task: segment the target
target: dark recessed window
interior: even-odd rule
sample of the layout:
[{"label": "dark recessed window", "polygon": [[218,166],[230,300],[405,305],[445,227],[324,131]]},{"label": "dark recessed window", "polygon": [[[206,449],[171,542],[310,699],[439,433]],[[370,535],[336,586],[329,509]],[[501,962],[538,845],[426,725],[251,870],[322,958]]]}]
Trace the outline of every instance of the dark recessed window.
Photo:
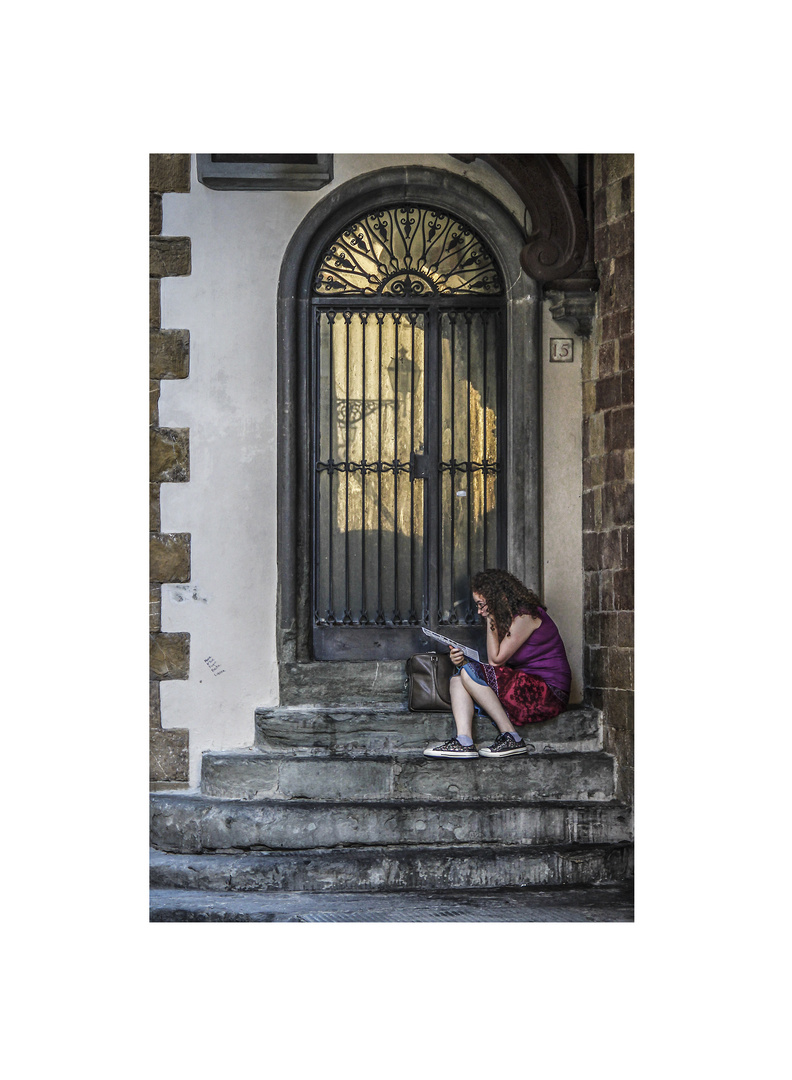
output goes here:
[{"label": "dark recessed window", "polygon": [[310,190],[319,188],[329,183],[333,178],[332,154],[197,154],[198,180],[210,188],[222,190]]}]

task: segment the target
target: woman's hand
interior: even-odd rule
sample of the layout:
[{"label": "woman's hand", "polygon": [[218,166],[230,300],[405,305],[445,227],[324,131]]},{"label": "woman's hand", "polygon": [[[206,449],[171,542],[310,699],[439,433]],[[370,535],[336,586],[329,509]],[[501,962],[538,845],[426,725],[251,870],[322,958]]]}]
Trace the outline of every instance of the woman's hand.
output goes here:
[{"label": "woman's hand", "polygon": [[450,648],[450,656],[452,661],[456,667],[461,667],[465,661],[465,655],[459,650],[454,648]]}]

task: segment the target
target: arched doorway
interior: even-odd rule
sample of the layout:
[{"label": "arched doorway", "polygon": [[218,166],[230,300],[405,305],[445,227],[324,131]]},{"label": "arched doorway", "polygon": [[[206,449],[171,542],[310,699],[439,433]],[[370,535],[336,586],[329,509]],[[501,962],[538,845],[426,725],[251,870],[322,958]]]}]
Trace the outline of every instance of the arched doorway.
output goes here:
[{"label": "arched doorway", "polygon": [[470,574],[486,565],[502,564],[540,589],[538,290],[518,263],[526,236],[511,214],[485,190],[458,175],[421,167],[392,168],[348,182],[314,208],[297,231],[284,260],[279,298],[279,661],[401,659],[425,645],[421,624],[450,627],[455,638],[471,637],[474,618],[467,586]]}]

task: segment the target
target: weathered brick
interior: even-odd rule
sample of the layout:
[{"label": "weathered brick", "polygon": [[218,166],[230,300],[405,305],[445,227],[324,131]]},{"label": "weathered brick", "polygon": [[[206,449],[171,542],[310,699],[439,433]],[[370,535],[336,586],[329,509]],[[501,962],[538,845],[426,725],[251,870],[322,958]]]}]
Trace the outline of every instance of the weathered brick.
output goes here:
[{"label": "weathered brick", "polygon": [[[629,213],[610,225],[608,238],[609,248],[609,254],[613,257],[625,255],[633,250],[633,214]],[[619,192],[619,203],[621,197]]]},{"label": "weathered brick", "polygon": [[600,607],[599,598],[599,575],[595,569],[588,572],[584,572],[584,609],[591,612],[598,611]]},{"label": "weathered brick", "polygon": [[622,548],[620,530],[610,530],[599,534],[598,541],[599,563],[601,569],[619,569],[622,565]]},{"label": "weathered brick", "polygon": [[600,614],[599,636],[600,644],[605,647],[614,646],[618,644],[618,612],[604,612]]},{"label": "weathered brick", "polygon": [[606,472],[605,476],[606,482],[617,481],[621,481],[625,479],[624,474],[624,457],[625,451],[621,450],[615,450],[605,456],[606,468]]},{"label": "weathered brick", "polygon": [[601,335],[601,341],[615,340],[619,335],[619,324],[620,316],[618,312],[612,312],[604,316],[600,323],[602,328]]},{"label": "weathered brick", "polygon": [[172,482],[189,482],[189,429],[154,428],[150,430],[150,479],[151,483]]},{"label": "weathered brick", "polygon": [[634,369],[634,336],[632,334],[622,337],[619,341],[619,366],[622,371]]},{"label": "weathered brick", "polygon": [[592,381],[583,382],[583,412],[586,417],[590,415],[596,410],[596,401],[597,397],[596,390],[596,383]]},{"label": "weathered brick", "polygon": [[632,524],[634,520],[634,484],[624,481],[614,481],[604,485],[602,499],[602,512],[603,524],[606,529],[624,525]]},{"label": "weathered brick", "polygon": [[186,729],[160,730],[151,733],[150,739],[150,782],[154,783],[171,782],[176,783],[189,781],[189,733]]},{"label": "weathered brick", "polygon": [[[602,379],[597,383],[596,398],[596,406],[598,410],[603,410],[613,408],[621,404],[621,378],[618,373]],[[600,348],[600,370],[604,375],[603,358],[607,354],[612,371],[613,359],[613,342],[605,342]]]},{"label": "weathered brick", "polygon": [[610,611],[616,609],[615,597],[614,576],[617,571],[611,570],[602,570],[600,574],[600,606],[602,611]]},{"label": "weathered brick", "polygon": [[634,577],[632,568],[613,571],[613,607],[618,610],[634,610]]},{"label": "weathered brick", "polygon": [[608,688],[603,696],[603,709],[605,713],[605,727],[611,731],[622,730],[632,731],[634,715],[633,717],[634,696],[631,690],[612,688]]},{"label": "weathered brick", "polygon": [[150,532],[159,532],[161,525],[160,500],[160,485],[157,483],[150,483]]},{"label": "weathered brick", "polygon": [[[596,380],[598,376],[598,367],[597,363],[598,347],[590,340],[584,341],[582,355],[582,377],[584,381],[589,381]],[[600,324],[599,320],[595,320],[594,328],[596,332]]]},{"label": "weathered brick", "polygon": [[161,321],[161,303],[160,296],[161,292],[159,279],[150,279],[150,328],[159,328]]},{"label": "weathered brick", "polygon": [[584,616],[584,638],[585,644],[591,646],[600,644],[600,613],[596,612],[587,612]]},{"label": "weathered brick", "polygon": [[583,566],[584,570],[597,570],[599,567],[598,544],[598,534],[593,532],[583,532]]},{"label": "weathered brick", "polygon": [[150,634],[150,679],[161,680],[187,679],[189,677],[190,639],[189,633],[180,632],[178,633],[160,633]]},{"label": "weathered brick", "polygon": [[634,449],[634,411],[632,407],[624,406],[599,415],[603,418],[604,427],[603,444],[603,452],[610,452],[616,449]]},{"label": "weathered brick", "polygon": [[189,359],[190,339],[189,330],[176,329],[150,331],[150,379],[183,379],[189,375]]},{"label": "weathered brick", "polygon": [[149,610],[150,618],[150,622],[149,626],[150,632],[159,632],[161,629],[161,586],[157,584],[150,584],[150,605]]},{"label": "weathered brick", "polygon": [[589,674],[588,682],[595,687],[608,687],[607,662],[607,656],[608,650],[595,646],[589,646],[585,649],[588,659],[587,667]]},{"label": "weathered brick", "polygon": [[188,582],[190,578],[191,537],[189,533],[167,534],[158,533],[150,536],[150,581],[160,583]]},{"label": "weathered brick", "polygon": [[149,399],[150,407],[150,412],[149,419],[150,427],[157,427],[159,422],[158,415],[158,404],[160,392],[160,386],[159,382],[150,380],[150,395]]},{"label": "weathered brick", "polygon": [[604,159],[604,164],[603,183],[609,185],[614,182],[634,173],[634,155],[630,153],[626,154],[611,154],[603,155]]},{"label": "weathered brick", "polygon": [[618,337],[622,340],[628,336],[633,334],[634,330],[634,310],[632,304],[627,305],[618,312],[619,322]]},{"label": "weathered brick", "polygon": [[584,418],[584,453],[590,457],[596,457],[605,453],[605,435],[606,431],[605,414],[601,413],[596,413],[590,417]]},{"label": "weathered brick", "polygon": [[608,651],[608,687],[627,690],[633,689],[633,649],[610,647]]},{"label": "weathered brick", "polygon": [[605,482],[605,476],[607,456],[600,456],[592,458],[584,458],[583,463],[583,485],[584,489],[589,489],[600,485]]},{"label": "weathered brick", "polygon": [[161,232],[162,224],[162,200],[160,195],[154,194],[150,194],[150,235],[157,235]]},{"label": "weathered brick", "polygon": [[150,191],[159,193],[170,192],[178,192],[185,193],[190,191],[191,169],[191,154],[159,154],[151,153],[150,158]]},{"label": "weathered brick", "polygon": [[602,268],[600,268],[599,276],[602,284],[603,276],[610,276],[610,268],[607,264],[610,262],[609,239],[608,227],[606,223],[594,228],[593,244],[594,258],[596,263],[605,263],[604,274]]},{"label": "weathered brick", "polygon": [[632,252],[615,257],[614,262],[615,268],[614,277],[615,293],[619,298],[619,307],[624,306],[632,300],[634,285],[634,261]]},{"label": "weathered brick", "polygon": [[[605,187],[606,199],[606,220],[611,226],[621,218],[623,212],[622,201],[621,182],[617,181]],[[609,234],[608,241],[608,250],[610,254],[614,254],[612,237]]]},{"label": "weathered brick", "polygon": [[607,215],[607,196],[605,187],[595,190],[593,203],[594,217],[594,228],[595,230],[605,224]]},{"label": "weathered brick", "polygon": [[634,527],[623,528],[620,532],[621,538],[622,566],[626,568],[631,568],[634,564]]},{"label": "weathered brick", "polygon": [[624,476],[625,480],[634,481],[634,449],[628,449],[624,451]]},{"label": "weathered brick", "polygon": [[634,211],[634,188],[633,175],[622,178],[621,187],[622,211],[625,213]]},{"label": "weathered brick", "polygon": [[616,644],[623,647],[628,647],[632,648],[634,645],[634,613],[631,611],[618,611],[618,636]]},{"label": "weathered brick", "polygon": [[158,681],[150,681],[150,729],[157,729],[161,727],[160,685]]},{"label": "weathered brick", "polygon": [[634,372],[631,370],[621,372],[621,404],[626,405],[633,405],[634,401]]},{"label": "weathered brick", "polygon": [[189,237],[159,237],[150,237],[150,277],[158,278],[174,276],[184,276],[191,274],[191,243]]}]

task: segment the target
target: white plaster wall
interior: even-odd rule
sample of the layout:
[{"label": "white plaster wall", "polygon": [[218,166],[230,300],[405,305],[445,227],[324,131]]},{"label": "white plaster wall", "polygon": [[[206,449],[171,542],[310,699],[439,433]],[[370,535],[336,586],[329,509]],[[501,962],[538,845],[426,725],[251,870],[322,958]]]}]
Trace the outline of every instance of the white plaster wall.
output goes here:
[{"label": "white plaster wall", "polygon": [[[543,597],[564,641],[572,671],[571,702],[581,701],[583,682],[583,613],[582,521],[582,340],[565,325],[556,324],[549,312],[550,302],[544,301],[543,307],[542,355],[543,465]],[[573,362],[550,362],[550,337],[573,339]]]},{"label": "white plaster wall", "polygon": [[[276,297],[281,263],[290,238],[307,212],[335,187],[360,174],[399,164],[414,164],[450,170],[488,187],[523,225],[525,209],[509,185],[483,162],[461,163],[446,155],[335,155],[333,184],[314,192],[229,192],[210,190],[197,181],[194,154],[191,192],[163,195],[163,235],[189,235],[192,243],[192,275],[162,280],[162,327],[190,330],[190,378],[161,382],[160,426],[190,428],[190,483],[161,485],[162,532],[191,532],[192,575],[190,584],[162,586],[162,629],[191,634],[190,679],[161,683],[163,727],[190,729],[190,785],[198,785],[202,750],[250,746],[254,736],[254,708],[278,703],[275,633],[276,571]],[[573,672],[579,681],[582,659],[582,576],[580,554],[580,365],[552,365],[548,376],[545,345],[545,595],[568,643]],[[216,674],[204,661],[210,657],[219,665]]]}]

